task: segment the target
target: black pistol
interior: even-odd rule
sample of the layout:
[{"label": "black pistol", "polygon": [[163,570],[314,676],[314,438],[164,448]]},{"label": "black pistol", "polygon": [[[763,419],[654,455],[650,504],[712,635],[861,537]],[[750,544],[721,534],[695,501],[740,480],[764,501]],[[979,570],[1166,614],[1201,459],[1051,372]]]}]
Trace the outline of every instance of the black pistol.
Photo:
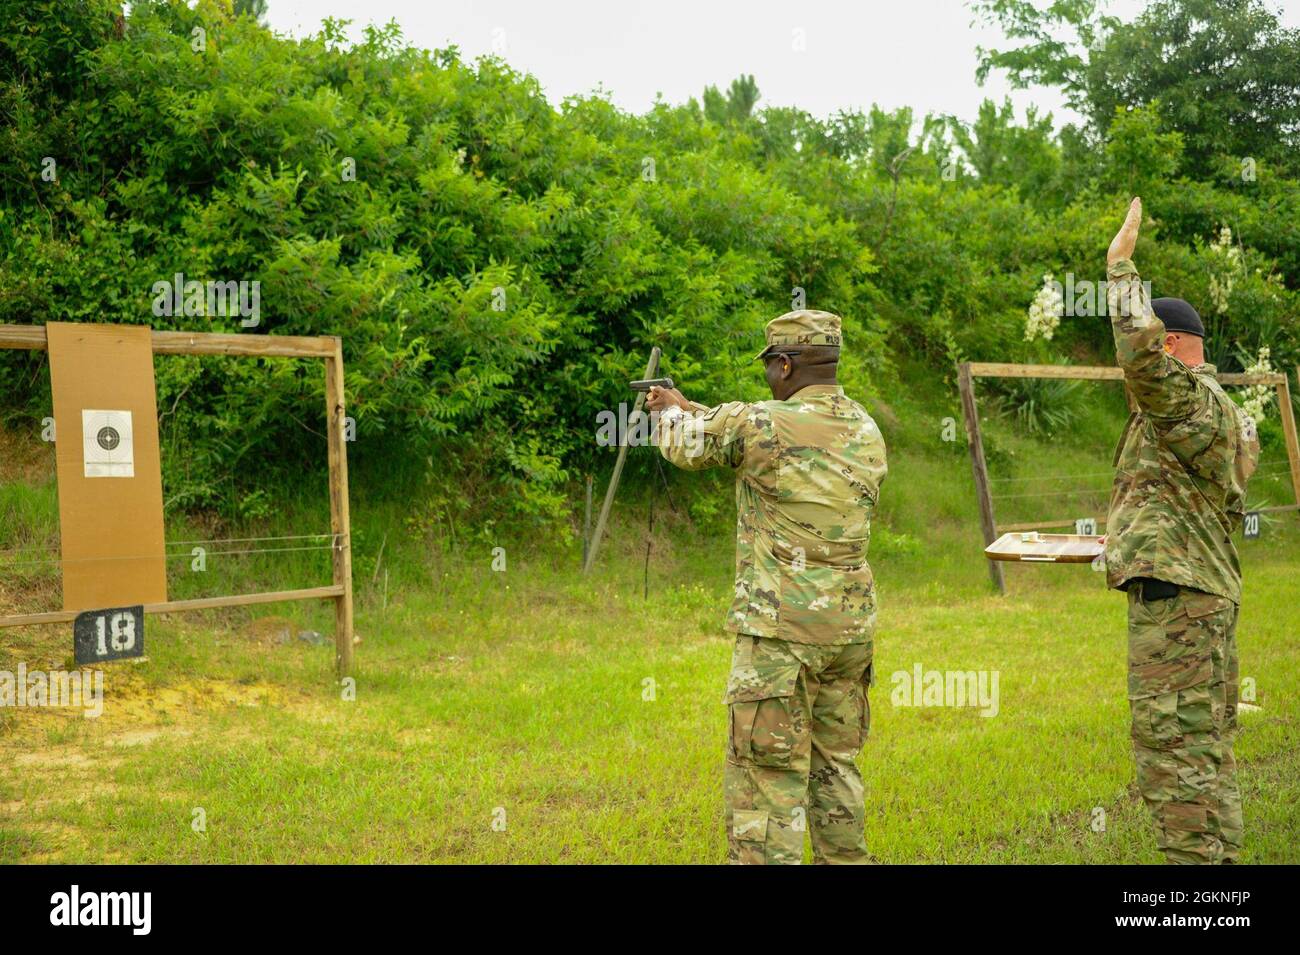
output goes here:
[{"label": "black pistol", "polygon": [[657,378],[631,381],[630,388],[635,392],[647,392],[653,387],[658,387],[666,389],[672,389],[676,386],[671,378],[666,377],[662,378]]}]

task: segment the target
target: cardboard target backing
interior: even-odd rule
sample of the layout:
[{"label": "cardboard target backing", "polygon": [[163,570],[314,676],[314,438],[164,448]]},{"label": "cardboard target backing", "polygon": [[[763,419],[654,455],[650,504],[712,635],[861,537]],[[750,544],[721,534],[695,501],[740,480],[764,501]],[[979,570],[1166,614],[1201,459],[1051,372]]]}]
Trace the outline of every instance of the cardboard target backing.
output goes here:
[{"label": "cardboard target backing", "polygon": [[53,400],[62,559],[63,608],[70,612],[167,601],[160,458],[151,329],[147,327],[50,323],[46,325]]}]

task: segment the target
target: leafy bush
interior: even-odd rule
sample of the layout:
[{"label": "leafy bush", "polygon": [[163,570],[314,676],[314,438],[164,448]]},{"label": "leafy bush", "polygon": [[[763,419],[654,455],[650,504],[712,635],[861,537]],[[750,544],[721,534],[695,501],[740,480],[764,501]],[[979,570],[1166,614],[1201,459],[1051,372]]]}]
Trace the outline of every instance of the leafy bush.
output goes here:
[{"label": "leafy bush", "polygon": [[1006,378],[996,380],[998,410],[1016,421],[1018,425],[1030,434],[1048,436],[1067,430],[1078,416],[1081,397],[1079,380],[1031,378]]},{"label": "leafy bush", "polygon": [[[1123,209],[1135,156],[1153,220],[1138,249],[1145,277],[1196,302],[1209,300],[1214,238],[1229,223],[1246,250],[1220,326],[1224,356],[1268,334],[1279,368],[1300,358],[1296,315],[1300,264],[1291,233],[1300,187],[1264,162],[1255,192],[1220,182],[1165,182],[1174,166],[1147,151],[1177,145],[1156,105],[1116,118],[1109,148],[1031,114],[1020,126],[1009,107],[987,104],[973,125],[875,108],[822,121],[794,108],[756,109],[752,79],[634,117],[597,95],[548,104],[537,82],[490,57],[468,65],[454,52],[409,48],[395,25],[372,27],[352,46],[336,21],[303,41],[276,36],[224,0],[137,0],[126,14],[115,0],[0,0],[0,147],[8,158],[0,179],[0,322],[97,321],[228,332],[343,336],[356,443],[349,447],[356,489],[422,497],[447,527],[494,519],[546,527],[564,519],[578,474],[610,466],[593,439],[598,413],[629,399],[625,381],[640,376],[651,345],[664,348],[664,367],[690,396],[709,402],[767,397],[752,358],[764,323],[799,300],[845,317],[844,383],[858,395],[901,388],[898,357],[920,358],[927,373],[950,377],[953,359],[1006,360],[1022,337],[1024,312],[1046,272],[1103,278],[1104,251]],[[165,358],[156,363],[168,507],[255,516],[322,462],[320,368],[290,361]],[[179,273],[192,280],[260,282],[260,324],[245,329],[232,314],[154,315],[154,285]],[[37,421],[50,407],[38,354],[0,352],[0,402]],[[1052,432],[1068,423],[1074,397],[1061,383],[1021,383],[1005,396],[1027,429]],[[1105,320],[1066,319],[1041,360],[1109,352]]]}]

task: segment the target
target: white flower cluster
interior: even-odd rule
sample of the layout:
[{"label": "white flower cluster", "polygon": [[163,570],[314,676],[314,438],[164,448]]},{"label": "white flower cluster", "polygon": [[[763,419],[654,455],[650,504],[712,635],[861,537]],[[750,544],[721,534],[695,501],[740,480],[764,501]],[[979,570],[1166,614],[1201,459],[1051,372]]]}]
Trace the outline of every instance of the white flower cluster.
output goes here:
[{"label": "white flower cluster", "polygon": [[1212,257],[1218,267],[1217,271],[1212,271],[1209,282],[1209,294],[1215,309],[1219,314],[1225,314],[1228,309],[1228,298],[1235,283],[1236,276],[1243,271],[1243,260],[1241,248],[1233,243],[1231,228],[1224,226],[1220,229],[1218,237],[1209,247]]},{"label": "white flower cluster", "polygon": [[1026,341],[1032,341],[1039,337],[1050,341],[1064,313],[1064,302],[1059,284],[1054,282],[1052,273],[1044,274],[1044,285],[1037,293],[1028,310],[1024,337]]},{"label": "white flower cluster", "polygon": [[[1265,410],[1275,396],[1273,386],[1261,384],[1246,386],[1241,405],[1244,412],[1255,422],[1263,421],[1266,416]],[[1260,347],[1257,361],[1246,370],[1247,374],[1270,374],[1275,372],[1270,360],[1270,348],[1266,345]]]}]

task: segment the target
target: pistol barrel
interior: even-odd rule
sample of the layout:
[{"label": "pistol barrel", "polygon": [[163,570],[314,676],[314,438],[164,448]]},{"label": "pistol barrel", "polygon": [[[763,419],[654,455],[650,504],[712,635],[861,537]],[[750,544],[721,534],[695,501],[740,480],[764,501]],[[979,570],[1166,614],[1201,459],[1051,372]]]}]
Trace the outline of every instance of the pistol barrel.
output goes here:
[{"label": "pistol barrel", "polygon": [[676,386],[671,378],[663,377],[665,378],[659,378],[631,381],[630,386],[631,390],[638,392],[647,392],[653,387],[658,387],[666,389],[672,389]]}]

